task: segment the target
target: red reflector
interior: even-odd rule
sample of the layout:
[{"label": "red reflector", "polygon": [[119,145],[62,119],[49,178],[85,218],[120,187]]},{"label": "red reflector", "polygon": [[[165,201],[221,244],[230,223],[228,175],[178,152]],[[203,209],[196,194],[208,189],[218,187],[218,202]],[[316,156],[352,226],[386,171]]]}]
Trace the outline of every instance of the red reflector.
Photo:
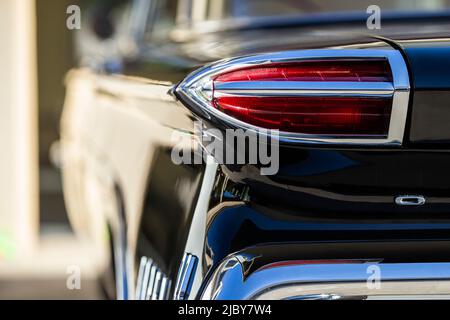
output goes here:
[{"label": "red reflector", "polygon": [[392,76],[390,68],[386,60],[348,61],[343,60],[339,61],[328,61],[309,61],[290,63],[281,63],[248,67],[217,76],[213,81],[220,82],[251,81],[343,81],[366,82],[392,82]]},{"label": "red reflector", "polygon": [[223,112],[237,119],[258,127],[296,133],[340,135],[387,135],[389,126],[392,102],[392,98],[327,97],[254,97],[232,96],[223,96],[214,99],[214,106]]}]

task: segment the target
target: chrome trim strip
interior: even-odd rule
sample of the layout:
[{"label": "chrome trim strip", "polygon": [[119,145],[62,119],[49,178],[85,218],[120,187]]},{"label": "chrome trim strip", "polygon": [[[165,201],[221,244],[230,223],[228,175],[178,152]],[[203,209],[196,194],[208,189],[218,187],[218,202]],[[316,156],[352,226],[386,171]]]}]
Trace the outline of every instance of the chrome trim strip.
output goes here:
[{"label": "chrome trim strip", "polygon": [[180,267],[179,275],[177,278],[177,282],[174,294],[174,300],[188,300],[193,281],[193,277],[195,276],[195,272],[197,267],[198,258],[190,254],[185,254],[182,265]]},{"label": "chrome trim strip", "polygon": [[[257,127],[241,121],[225,114],[212,106],[210,102],[212,89],[211,82],[213,77],[218,74],[250,66],[279,62],[290,62],[315,59],[322,60],[339,58],[345,60],[378,59],[387,59],[391,67],[393,78],[392,87],[393,104],[389,130],[387,137],[326,136],[322,135],[299,134],[286,132],[280,132],[280,141],[287,142],[310,144],[368,145],[380,145],[400,146],[403,142],[409,98],[410,84],[406,64],[400,52],[393,49],[389,50],[379,49],[318,49],[316,50],[303,50],[279,52],[222,60],[192,73],[176,87],[177,94],[201,107],[211,115],[217,117],[233,126],[257,132],[263,135],[268,134]],[[359,91],[352,86],[358,86],[358,82],[347,82],[349,92]],[[367,90],[362,90],[354,95],[367,94]]]},{"label": "chrome trim strip", "polygon": [[[218,268],[208,282],[201,298],[205,300],[216,300],[277,299],[306,299],[320,295],[328,297],[352,298],[394,296],[421,295],[450,295],[450,262],[422,263],[377,263],[373,262],[361,263],[344,263],[285,265],[259,269],[249,274],[244,272],[243,262],[247,259],[243,256],[237,255],[226,259]],[[374,266],[379,269],[380,281],[378,287],[371,287],[368,283],[371,273],[368,268]]]},{"label": "chrome trim strip", "polygon": [[166,277],[163,277],[161,284],[161,286],[159,294],[157,298],[159,300],[165,300],[166,298],[168,289],[169,281]]},{"label": "chrome trim strip", "polygon": [[240,82],[216,83],[215,88],[216,92],[221,93],[245,95],[268,95],[275,96],[298,95],[317,95],[321,96],[338,95],[379,96],[391,96],[394,92],[394,88],[391,83],[361,82],[331,82],[275,81],[260,81],[258,82]]},{"label": "chrome trim strip", "polygon": [[262,97],[330,97],[372,97],[391,98],[393,94],[388,91],[359,91],[345,90],[340,91],[336,90],[321,91],[317,90],[288,90],[284,91],[276,90],[247,90],[243,91],[233,90],[229,90],[225,91],[215,91],[215,97],[234,96]]},{"label": "chrome trim strip", "polygon": [[187,278],[188,280],[189,278],[189,269],[193,259],[192,255],[188,254],[187,257],[186,262],[186,266],[184,269],[184,271],[180,280],[181,280],[178,296],[179,300],[184,300],[185,288],[184,289]]},{"label": "chrome trim strip", "polygon": [[153,262],[152,261],[151,259],[148,259],[145,265],[143,274],[144,274],[143,278],[141,291],[138,299],[140,300],[144,300],[145,298],[148,286],[148,284],[150,277],[150,270],[152,267]]},{"label": "chrome trim strip", "polygon": [[[196,257],[202,257],[204,253],[207,221],[207,213],[209,209],[210,198],[216,179],[218,165],[209,154],[207,157],[206,166],[203,176],[199,195],[196,204],[184,251],[185,252],[180,270],[184,265],[187,254],[190,254]],[[203,283],[203,263],[202,259],[197,259],[197,266],[192,276],[192,284],[190,290],[185,298],[191,300],[195,299]],[[180,287],[180,282],[181,272],[178,272],[176,287]],[[174,290],[174,299],[176,299],[176,294],[179,290]]]},{"label": "chrome trim strip", "polygon": [[151,299],[154,290],[155,282],[155,277],[157,269],[156,265],[153,265],[150,272],[150,279],[146,292],[144,296],[144,300],[151,300],[152,298]]},{"label": "chrome trim strip", "polygon": [[191,258],[187,267],[186,272],[185,278],[184,278],[180,288],[180,299],[184,300],[188,299],[192,285],[193,279],[194,273],[195,275],[195,270],[197,266],[197,258],[193,256],[191,256]]},{"label": "chrome trim strip", "polygon": [[142,257],[140,263],[139,271],[138,272],[136,288],[135,294],[135,298],[136,300],[140,300],[141,299],[141,295],[143,284],[144,271],[146,263],[147,263],[147,257]]},{"label": "chrome trim strip", "polygon": [[159,293],[161,289],[161,284],[162,278],[163,276],[161,271],[159,270],[158,270],[154,279],[154,286],[152,291],[151,300],[157,300],[158,298]]},{"label": "chrome trim strip", "polygon": [[418,195],[404,195],[396,197],[395,202],[397,205],[406,206],[420,206],[425,204],[427,202],[426,201],[425,197]]},{"label": "chrome trim strip", "polygon": [[187,262],[186,264],[189,255],[185,254],[183,257],[177,276],[174,293],[174,300],[180,300],[179,297],[181,281],[181,279],[183,279],[185,272],[186,267],[187,269]]},{"label": "chrome trim strip", "polygon": [[183,285],[186,280],[187,275],[189,266],[191,262],[192,258],[193,257],[189,254],[186,255],[185,265],[183,266],[182,267],[182,272],[180,277],[180,281],[177,285],[178,289],[175,293],[176,294],[175,299],[176,300],[184,300],[182,296],[182,289]]},{"label": "chrome trim strip", "polygon": [[310,295],[303,295],[290,297],[287,299],[284,300],[338,300],[342,299],[342,297],[337,295],[329,294],[312,294]]}]

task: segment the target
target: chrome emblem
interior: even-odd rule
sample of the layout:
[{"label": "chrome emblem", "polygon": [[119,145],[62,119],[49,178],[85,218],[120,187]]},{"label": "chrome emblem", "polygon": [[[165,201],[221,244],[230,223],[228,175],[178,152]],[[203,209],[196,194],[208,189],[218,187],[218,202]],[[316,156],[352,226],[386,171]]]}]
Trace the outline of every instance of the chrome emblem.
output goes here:
[{"label": "chrome emblem", "polygon": [[425,204],[426,200],[423,196],[415,195],[403,195],[395,198],[395,202],[397,205],[406,206],[420,206]]}]

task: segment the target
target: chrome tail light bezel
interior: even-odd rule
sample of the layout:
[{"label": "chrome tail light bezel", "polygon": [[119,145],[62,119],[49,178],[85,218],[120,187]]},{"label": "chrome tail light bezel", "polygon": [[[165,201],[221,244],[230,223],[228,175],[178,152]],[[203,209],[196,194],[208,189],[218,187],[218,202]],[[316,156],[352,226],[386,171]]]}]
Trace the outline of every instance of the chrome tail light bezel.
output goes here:
[{"label": "chrome tail light bezel", "polygon": [[231,88],[226,85],[219,87],[218,91],[226,92],[233,89],[243,95],[247,94],[258,95],[282,93],[287,96],[296,96],[377,97],[392,97],[393,102],[388,133],[387,137],[345,137],[341,136],[304,134],[286,132],[280,131],[279,136],[280,141],[285,142],[303,144],[373,145],[383,145],[400,146],[403,141],[406,123],[410,91],[410,83],[407,66],[401,53],[393,49],[317,49],[313,50],[301,50],[280,52],[248,56],[223,60],[204,67],[192,73],[176,87],[175,92],[183,100],[194,105],[202,110],[202,114],[209,119],[219,119],[234,128],[240,128],[257,132],[261,134],[261,128],[236,119],[224,113],[212,106],[213,78],[217,75],[248,67],[276,63],[285,63],[305,61],[334,59],[353,60],[386,59],[391,67],[393,82],[318,82],[279,83],[273,88],[267,87],[262,88],[254,83],[248,83],[240,88],[235,85]]}]

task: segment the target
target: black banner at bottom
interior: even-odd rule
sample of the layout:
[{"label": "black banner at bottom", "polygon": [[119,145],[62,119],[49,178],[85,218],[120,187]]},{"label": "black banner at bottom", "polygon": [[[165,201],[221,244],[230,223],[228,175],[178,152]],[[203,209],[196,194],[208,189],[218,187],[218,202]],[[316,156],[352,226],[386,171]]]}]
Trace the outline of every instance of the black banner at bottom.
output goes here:
[{"label": "black banner at bottom", "polygon": [[432,310],[439,313],[439,307],[446,311],[450,305],[450,301],[400,301],[257,301],[192,301],[187,302],[179,301],[0,301],[0,308],[5,315],[12,311],[15,316],[29,314],[35,317],[41,316],[45,319],[52,318],[63,319],[67,318],[83,320],[97,315],[103,319],[110,317],[117,319],[133,319],[133,317],[140,317],[140,319],[238,319],[277,319],[302,318],[322,316],[337,315],[362,319],[370,315],[389,316],[394,307],[405,315],[423,310]]}]

